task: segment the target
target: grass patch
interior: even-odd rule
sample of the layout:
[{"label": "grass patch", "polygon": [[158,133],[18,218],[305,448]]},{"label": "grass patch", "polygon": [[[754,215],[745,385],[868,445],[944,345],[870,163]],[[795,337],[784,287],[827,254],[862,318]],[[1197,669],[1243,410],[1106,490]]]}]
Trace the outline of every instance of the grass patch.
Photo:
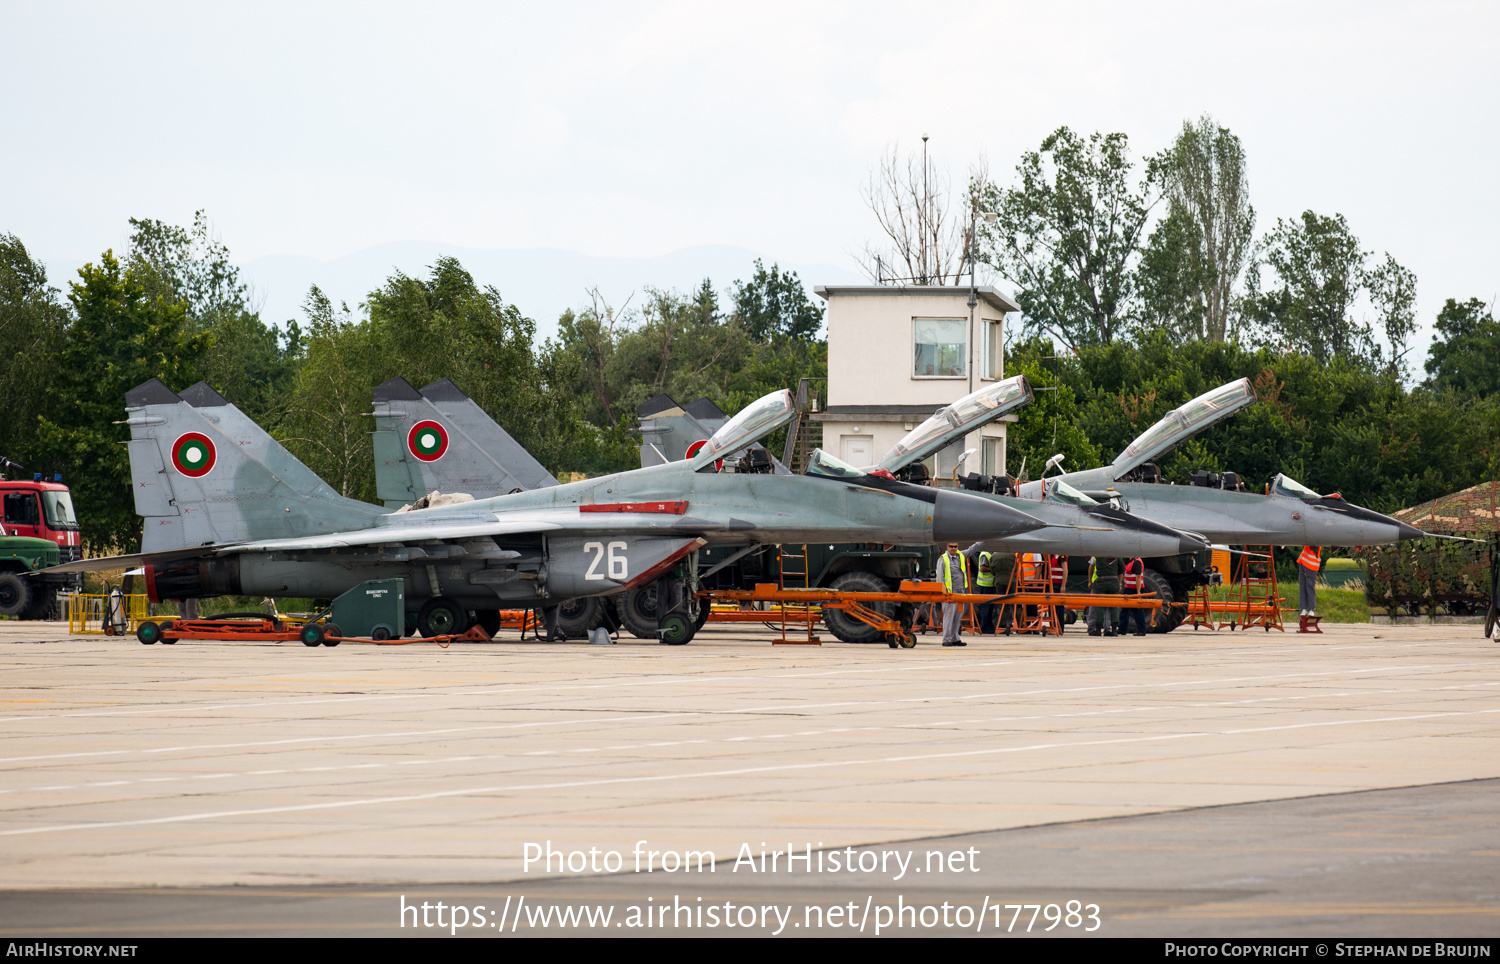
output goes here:
[{"label": "grass patch", "polygon": [[[1362,585],[1335,589],[1320,583],[1317,590],[1317,613],[1328,623],[1368,623],[1371,617]],[[1283,615],[1286,620],[1295,621],[1297,612],[1301,609],[1299,588],[1296,582],[1288,583],[1278,582],[1279,593],[1282,598],[1281,608],[1292,611]],[[1231,592],[1237,593],[1237,587],[1216,586],[1210,588],[1210,598],[1216,601],[1222,601],[1231,597]]]}]

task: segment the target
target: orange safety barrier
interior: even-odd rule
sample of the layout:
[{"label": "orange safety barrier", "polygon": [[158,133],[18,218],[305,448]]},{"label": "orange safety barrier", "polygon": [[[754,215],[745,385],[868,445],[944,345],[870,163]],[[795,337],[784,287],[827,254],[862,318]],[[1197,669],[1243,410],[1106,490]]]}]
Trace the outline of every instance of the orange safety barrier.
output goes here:
[{"label": "orange safety barrier", "polygon": [[700,597],[716,601],[753,602],[793,602],[807,605],[818,604],[824,609],[836,608],[882,632],[891,648],[915,646],[916,639],[909,628],[898,620],[869,607],[870,603],[890,602],[899,604],[958,603],[969,605],[992,602],[1004,605],[1055,607],[1078,609],[1093,605],[1117,608],[1158,608],[1163,604],[1160,598],[1151,594],[1096,594],[1063,592],[986,594],[945,592],[941,582],[901,581],[899,590],[892,592],[842,592],[829,589],[807,589],[785,590],[774,583],[757,583],[753,590],[717,590],[701,593]]}]

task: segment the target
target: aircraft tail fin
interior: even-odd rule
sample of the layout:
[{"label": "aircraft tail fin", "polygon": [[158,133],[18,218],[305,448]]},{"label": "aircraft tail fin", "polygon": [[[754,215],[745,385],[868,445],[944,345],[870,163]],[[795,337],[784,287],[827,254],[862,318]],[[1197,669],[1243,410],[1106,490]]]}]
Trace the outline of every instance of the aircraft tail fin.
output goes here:
[{"label": "aircraft tail fin", "polygon": [[205,384],[188,390],[197,407],[154,378],[126,393],[127,421],[131,431],[129,453],[137,512],[144,517],[142,553],[257,540],[312,535],[371,526],[382,513],[378,507],[339,496],[251,421]]},{"label": "aircraft tail fin", "polygon": [[465,493],[482,500],[511,492],[558,485],[557,480],[493,419],[449,379],[439,380],[419,391],[399,375],[374,388],[374,412],[377,428],[374,445],[378,496],[391,508],[414,503],[429,492]]}]

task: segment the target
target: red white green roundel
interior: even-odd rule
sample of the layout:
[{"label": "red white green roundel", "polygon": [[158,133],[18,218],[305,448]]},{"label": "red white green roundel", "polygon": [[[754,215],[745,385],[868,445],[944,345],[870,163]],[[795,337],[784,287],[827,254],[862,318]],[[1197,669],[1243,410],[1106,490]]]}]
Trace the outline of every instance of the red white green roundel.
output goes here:
[{"label": "red white green roundel", "polygon": [[184,475],[194,478],[200,478],[209,473],[216,463],[216,450],[212,441],[205,435],[198,433],[187,433],[178,438],[172,447],[172,460],[175,467]]},{"label": "red white green roundel", "polygon": [[408,448],[417,459],[426,462],[435,461],[443,456],[449,446],[449,435],[439,423],[429,420],[424,420],[413,426],[408,435]]}]

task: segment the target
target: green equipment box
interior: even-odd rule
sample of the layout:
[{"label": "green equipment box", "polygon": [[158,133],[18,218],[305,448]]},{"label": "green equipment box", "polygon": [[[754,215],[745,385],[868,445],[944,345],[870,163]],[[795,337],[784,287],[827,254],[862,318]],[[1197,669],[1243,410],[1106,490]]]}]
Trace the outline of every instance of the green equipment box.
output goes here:
[{"label": "green equipment box", "polygon": [[367,637],[379,640],[397,638],[404,634],[405,624],[404,581],[400,579],[367,581],[344,593],[334,600],[329,622],[336,624],[344,637]]}]

